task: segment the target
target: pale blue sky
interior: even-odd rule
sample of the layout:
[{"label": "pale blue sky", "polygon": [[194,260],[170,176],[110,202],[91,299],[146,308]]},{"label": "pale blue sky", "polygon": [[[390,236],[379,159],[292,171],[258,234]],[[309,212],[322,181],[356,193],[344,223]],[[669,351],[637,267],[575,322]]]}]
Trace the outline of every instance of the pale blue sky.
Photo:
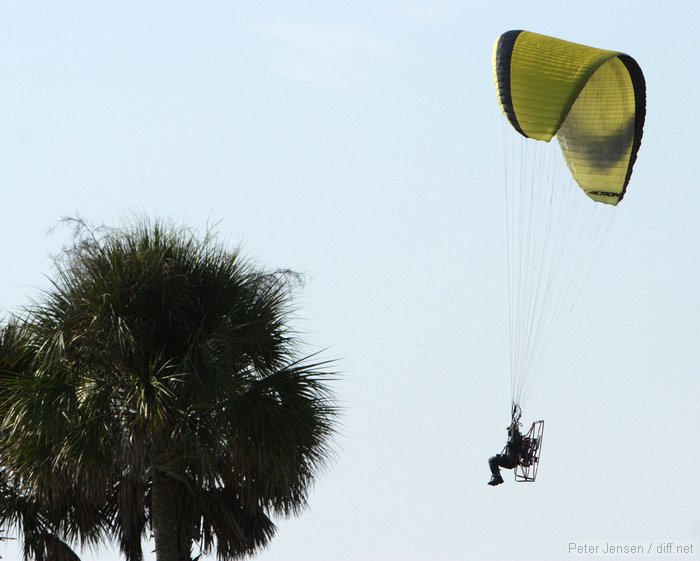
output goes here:
[{"label": "pale blue sky", "polygon": [[[303,517],[279,523],[279,532],[260,560],[561,560],[571,540],[700,540],[699,440],[700,354],[700,192],[697,183],[698,6],[696,1],[378,1],[299,1],[5,2],[0,13],[0,181],[3,186],[0,309],[14,312],[47,285],[51,255],[69,238],[66,229],[47,234],[62,216],[78,214],[95,223],[115,224],[134,211],[177,219],[199,228],[218,221],[221,235],[270,267],[288,267],[309,275],[300,303],[303,329],[312,349],[325,348],[345,375],[335,387],[347,411],[336,465],[320,478]],[[631,54],[640,63],[647,80],[648,108],[644,139],[632,180],[608,241],[524,416],[545,419],[548,426],[538,482],[489,488],[486,459],[502,447],[509,401],[505,236],[500,115],[491,78],[491,45],[508,29],[525,29]],[[119,558],[105,551],[83,556],[84,561]],[[11,561],[17,555],[13,545],[2,544],[0,554]]]}]

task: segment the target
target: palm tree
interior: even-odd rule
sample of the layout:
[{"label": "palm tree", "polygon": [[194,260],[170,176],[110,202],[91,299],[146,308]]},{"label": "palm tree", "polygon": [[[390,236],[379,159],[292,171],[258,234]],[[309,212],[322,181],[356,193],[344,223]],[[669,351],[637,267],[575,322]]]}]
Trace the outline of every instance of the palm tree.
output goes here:
[{"label": "palm tree", "polygon": [[[72,510],[70,517],[66,517],[64,508],[69,499],[71,491],[65,488],[62,493],[63,501],[46,501],[46,496],[31,486],[29,473],[24,476],[11,472],[3,461],[0,465],[0,520],[4,529],[16,528],[20,530],[25,557],[45,561],[79,561],[79,557],[58,535],[79,539],[85,544],[96,545],[99,541],[101,531],[105,529],[94,503],[84,497]],[[36,344],[32,333],[15,319],[0,328],[0,400],[5,404],[12,404],[13,389],[28,386],[29,376],[36,354]],[[8,441],[18,436],[16,431],[6,430],[4,441]],[[35,402],[40,407],[40,399]],[[9,539],[3,535],[2,540]]]},{"label": "palm tree", "polygon": [[62,539],[93,543],[96,536],[117,539],[127,561],[142,560],[141,541],[152,530],[158,561],[190,561],[194,541],[204,553],[215,550],[221,560],[247,555],[266,545],[276,530],[270,516],[299,514],[305,507],[310,486],[330,458],[338,411],[329,388],[328,362],[301,357],[301,342],[289,325],[293,313],[292,294],[300,279],[289,271],[260,272],[237,251],[227,251],[210,233],[201,240],[190,230],[170,224],[142,220],[124,228],[93,230],[79,222],[73,243],[56,260],[58,277],[41,302],[33,304],[21,324],[27,350],[19,367],[5,369],[0,402],[0,457],[3,469],[21,480],[23,488],[51,513],[52,529]]}]

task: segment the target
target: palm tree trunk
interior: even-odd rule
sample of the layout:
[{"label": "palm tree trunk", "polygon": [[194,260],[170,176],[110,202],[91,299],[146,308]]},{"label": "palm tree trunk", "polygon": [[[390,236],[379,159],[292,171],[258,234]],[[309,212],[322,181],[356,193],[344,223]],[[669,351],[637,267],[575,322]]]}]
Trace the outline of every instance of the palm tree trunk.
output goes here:
[{"label": "palm tree trunk", "polygon": [[155,470],[153,475],[152,498],[152,523],[156,549],[156,561],[191,561],[190,554],[191,550],[189,540],[182,533],[183,529],[179,521],[176,497],[176,483],[163,472]]}]

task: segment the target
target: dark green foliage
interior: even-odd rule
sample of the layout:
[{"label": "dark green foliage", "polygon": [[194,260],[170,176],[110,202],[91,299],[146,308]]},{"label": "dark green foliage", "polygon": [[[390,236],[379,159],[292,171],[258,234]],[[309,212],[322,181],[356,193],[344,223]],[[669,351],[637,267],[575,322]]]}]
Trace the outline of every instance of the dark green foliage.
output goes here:
[{"label": "dark green foliage", "polygon": [[[307,493],[317,473],[328,461],[337,412],[327,383],[331,377],[324,362],[300,358],[299,342],[290,328],[292,292],[299,278],[288,271],[260,272],[237,252],[229,252],[208,235],[202,241],[185,228],[144,221],[125,229],[93,231],[78,222],[74,243],[57,260],[58,275],[53,287],[20,319],[4,325],[0,342],[0,451],[8,498],[18,505],[4,504],[0,512],[3,522],[19,526],[25,535],[26,554],[37,559],[71,559],[51,552],[64,543],[94,544],[104,539],[117,539],[128,561],[141,560],[141,540],[151,528],[172,546],[172,556],[158,553],[160,559],[189,560],[193,540],[206,552],[216,550],[221,560],[239,557],[265,545],[275,532],[270,514],[294,515],[305,508]],[[30,502],[41,523],[19,513],[19,497]],[[163,505],[163,489],[173,504]],[[35,526],[48,537],[35,538]]]}]

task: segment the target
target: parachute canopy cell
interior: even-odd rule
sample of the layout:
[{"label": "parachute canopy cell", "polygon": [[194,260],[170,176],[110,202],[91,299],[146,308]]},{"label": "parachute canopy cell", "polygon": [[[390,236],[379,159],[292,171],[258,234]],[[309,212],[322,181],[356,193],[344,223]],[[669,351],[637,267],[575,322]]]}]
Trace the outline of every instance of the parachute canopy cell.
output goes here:
[{"label": "parachute canopy cell", "polygon": [[640,67],[632,57],[623,53],[586,46],[526,31],[517,30],[504,33],[495,43],[493,61],[498,99],[502,109],[513,127],[525,137],[548,142],[556,135],[568,167],[578,185],[595,201],[615,205],[623,198],[641,142],[646,104],[645,81]]}]

